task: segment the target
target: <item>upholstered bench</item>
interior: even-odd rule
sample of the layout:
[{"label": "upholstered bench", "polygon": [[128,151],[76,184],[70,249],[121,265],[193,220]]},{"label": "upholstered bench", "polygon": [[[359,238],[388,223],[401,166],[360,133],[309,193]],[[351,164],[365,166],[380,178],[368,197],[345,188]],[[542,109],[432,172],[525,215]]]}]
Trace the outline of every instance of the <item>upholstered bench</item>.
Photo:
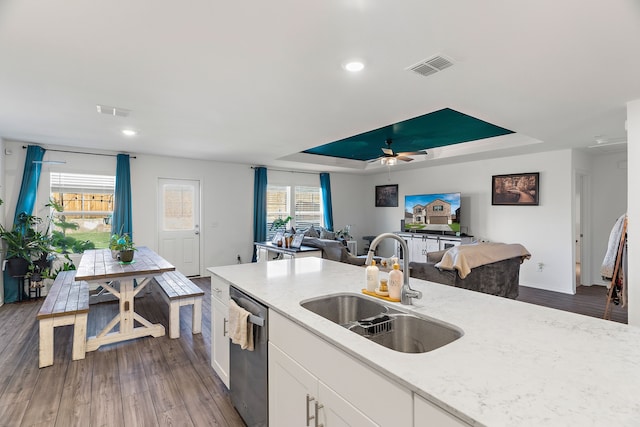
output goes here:
[{"label": "upholstered bench", "polygon": [[37,315],[39,323],[39,368],[53,365],[54,354],[54,328],[59,326],[74,325],[72,360],[85,359],[87,318],[89,309],[89,289],[86,281],[75,281],[76,271],[62,271],[57,276]]},{"label": "upholstered bench", "polygon": [[180,338],[180,307],[186,305],[193,305],[192,312],[192,333],[196,334],[201,332],[202,315],[202,300],[205,293],[189,279],[181,273],[177,271],[171,271],[155,277],[156,282],[159,284],[164,299],[169,305],[169,338]]}]

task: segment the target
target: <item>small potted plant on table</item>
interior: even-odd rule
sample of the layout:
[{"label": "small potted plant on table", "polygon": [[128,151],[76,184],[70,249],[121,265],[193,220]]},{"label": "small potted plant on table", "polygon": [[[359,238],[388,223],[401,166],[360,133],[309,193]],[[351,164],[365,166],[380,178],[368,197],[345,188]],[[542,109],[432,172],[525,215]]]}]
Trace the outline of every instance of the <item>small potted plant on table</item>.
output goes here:
[{"label": "small potted plant on table", "polygon": [[127,234],[119,235],[115,234],[111,236],[110,243],[110,248],[112,252],[112,256],[116,257],[124,263],[129,263],[133,261],[135,246],[129,235]]}]

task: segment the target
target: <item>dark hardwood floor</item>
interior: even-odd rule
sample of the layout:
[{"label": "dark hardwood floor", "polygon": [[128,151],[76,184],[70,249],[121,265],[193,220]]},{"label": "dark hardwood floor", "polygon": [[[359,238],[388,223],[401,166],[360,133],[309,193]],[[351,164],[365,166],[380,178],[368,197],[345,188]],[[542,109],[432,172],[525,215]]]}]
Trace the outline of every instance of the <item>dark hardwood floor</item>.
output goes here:
[{"label": "dark hardwood floor", "polygon": [[[576,290],[576,294],[572,295],[520,286],[517,300],[543,306],[576,313],[598,318],[603,318],[607,297],[607,288],[603,286],[594,285],[592,286],[578,286]],[[617,322],[626,324],[628,321],[628,313],[626,307],[622,307],[618,305],[611,304],[611,320]]]},{"label": "dark hardwood floor", "polygon": [[[165,337],[140,339],[103,347],[87,354],[84,360],[71,362],[72,327],[55,328],[55,357],[54,366],[38,369],[38,325],[35,317],[44,299],[0,306],[0,426],[245,426],[230,402],[227,390],[210,366],[210,282],[208,277],[194,280],[204,291],[202,334],[191,335],[190,308],[183,308],[181,314],[181,338],[174,340]],[[606,300],[606,288],[598,286],[587,287],[581,286],[575,296],[522,287],[518,300],[602,318]],[[150,285],[151,292],[136,300],[136,310],[150,321],[168,325],[168,309],[155,287]],[[117,313],[116,302],[91,305],[88,332],[94,336],[98,325],[103,325]],[[627,310],[615,305],[612,311],[612,320],[627,323]]]},{"label": "dark hardwood floor", "polygon": [[[167,335],[159,338],[144,338],[102,347],[96,351],[87,353],[84,360],[71,362],[72,328],[68,326],[55,328],[54,366],[38,369],[38,325],[35,317],[44,299],[0,306],[0,426],[245,426],[231,404],[227,390],[210,366],[210,278],[195,279],[204,292],[202,334],[191,334],[191,308],[181,308],[181,337],[172,341]],[[154,286],[150,286],[151,292],[135,300],[136,311],[153,323],[160,323],[168,327],[168,308]],[[87,332],[92,336],[118,312],[116,302],[91,305]]]}]

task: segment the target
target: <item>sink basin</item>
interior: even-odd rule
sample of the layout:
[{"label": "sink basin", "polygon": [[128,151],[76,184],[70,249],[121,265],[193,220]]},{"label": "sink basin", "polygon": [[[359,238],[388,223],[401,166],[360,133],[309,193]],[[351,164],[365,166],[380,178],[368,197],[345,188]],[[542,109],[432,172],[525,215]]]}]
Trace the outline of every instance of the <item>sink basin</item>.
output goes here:
[{"label": "sink basin", "polygon": [[389,326],[380,328],[382,331],[378,333],[370,334],[367,338],[374,342],[396,351],[407,353],[422,353],[431,351],[453,342],[463,335],[461,331],[455,328],[436,321],[423,318],[407,314],[393,314],[389,316]]},{"label": "sink basin", "polygon": [[342,325],[347,326],[354,322],[364,319],[373,317],[390,312],[388,307],[376,301],[358,295],[350,294],[337,294],[324,297],[317,298],[302,302],[301,306],[335,323]]},{"label": "sink basin", "polygon": [[301,306],[378,344],[398,352],[409,353],[422,353],[434,350],[450,343],[461,337],[463,333],[460,329],[436,320],[405,313],[381,303],[359,295],[351,294],[338,294],[316,298],[302,302]]}]

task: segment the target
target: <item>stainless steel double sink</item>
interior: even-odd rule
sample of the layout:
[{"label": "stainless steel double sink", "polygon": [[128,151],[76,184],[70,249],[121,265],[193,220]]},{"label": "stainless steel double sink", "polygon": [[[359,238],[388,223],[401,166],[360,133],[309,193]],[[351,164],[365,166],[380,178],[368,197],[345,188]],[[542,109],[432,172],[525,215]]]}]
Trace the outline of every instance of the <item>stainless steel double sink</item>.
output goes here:
[{"label": "stainless steel double sink", "polygon": [[360,295],[344,293],[346,294],[336,294],[315,298],[301,302],[302,307],[392,350],[405,353],[422,353],[431,351],[453,342],[463,335],[463,331],[456,327],[437,320],[403,312],[391,306]]}]

